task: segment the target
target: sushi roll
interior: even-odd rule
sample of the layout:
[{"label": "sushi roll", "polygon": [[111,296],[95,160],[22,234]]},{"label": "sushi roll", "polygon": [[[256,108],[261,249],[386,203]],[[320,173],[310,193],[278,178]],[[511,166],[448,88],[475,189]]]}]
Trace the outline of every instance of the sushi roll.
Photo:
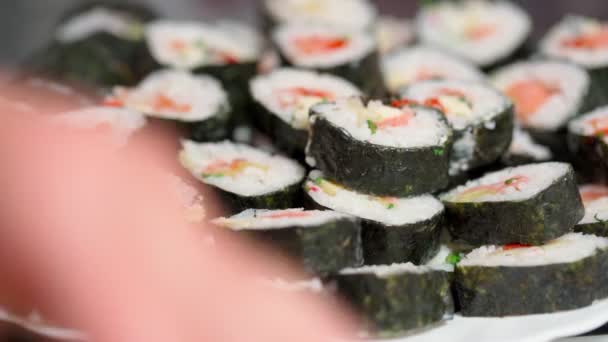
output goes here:
[{"label": "sushi roll", "polygon": [[501,160],[501,164],[508,166],[516,166],[533,163],[544,162],[551,160],[553,155],[550,149],[543,145],[538,144],[529,133],[517,127],[514,131],[511,145],[506,153]]},{"label": "sushi roll", "polygon": [[277,27],[272,34],[273,41],[284,63],[297,68],[308,69],[331,74],[344,78],[357,86],[366,94],[371,96],[384,95],[383,81],[379,63],[379,56],[375,39],[372,33],[367,31],[351,31],[331,26],[288,24]]},{"label": "sushi roll", "polygon": [[207,74],[219,79],[229,95],[230,101],[239,121],[249,121],[248,112],[250,101],[248,90],[249,80],[257,74],[257,64],[263,52],[262,40],[258,33],[250,27],[230,21],[220,21],[213,23],[183,22],[162,20],[153,22],[146,27],[145,34],[147,48],[141,63],[142,72],[146,73],[164,67],[188,70],[196,74]]},{"label": "sushi roll", "polygon": [[516,120],[519,126],[531,133],[534,138],[541,143],[551,148],[554,155],[563,160],[568,160],[568,150],[566,142],[566,127],[569,120],[578,115],[586,102],[590,89],[590,78],[584,69],[571,63],[552,61],[535,60],[515,63],[505,67],[495,72],[492,77],[492,82],[496,88],[504,93],[513,101],[515,106]]},{"label": "sushi roll", "polygon": [[391,52],[409,45],[415,41],[415,35],[413,23],[405,19],[388,16],[384,16],[379,18],[375,26],[375,33],[379,51],[381,55],[385,55]]},{"label": "sushi roll", "polygon": [[399,337],[408,334],[411,330],[423,328],[443,320],[452,311],[453,305],[450,289],[450,273],[444,270],[427,266],[417,266],[411,263],[370,266],[345,269],[332,278],[335,282],[337,290],[370,324],[363,331],[364,335],[385,338]]},{"label": "sushi roll", "polygon": [[304,267],[308,271],[320,274],[334,273],[346,267],[357,267],[363,265],[363,255],[361,239],[361,227],[359,219],[346,214],[330,211],[320,211],[316,210],[306,211],[302,209],[272,210],[260,210],[250,209],[228,218],[220,218],[212,221],[215,225],[226,228],[234,232],[277,247],[287,255],[295,257]]},{"label": "sushi roll", "polygon": [[439,48],[470,61],[481,68],[488,69],[506,62],[515,55],[520,54],[531,31],[531,20],[527,13],[511,1],[469,0],[461,0],[459,1],[435,1],[423,7],[417,18],[417,29],[421,42]]},{"label": "sushi roll", "polygon": [[280,68],[266,75],[259,75],[250,82],[250,91],[254,100],[258,117],[256,121],[261,129],[272,138],[279,147],[288,153],[300,157],[304,156],[304,150],[308,139],[309,113],[311,107],[315,104],[326,101],[332,101],[340,98],[361,95],[359,89],[347,81],[332,75],[320,74],[313,71],[300,70],[287,68]]},{"label": "sushi roll", "polygon": [[457,176],[473,169],[489,165],[500,159],[508,149],[511,143],[514,126],[513,104],[510,100],[490,86],[480,82],[441,80],[430,80],[416,83],[404,89],[401,94],[406,103],[412,101],[437,108],[444,113],[454,130],[454,142],[451,154],[450,176]]},{"label": "sushi roll", "polygon": [[589,100],[585,104],[582,109],[583,113],[600,106],[608,105],[608,59],[608,23],[597,20],[593,18],[580,16],[566,16],[549,31],[540,44],[540,53],[550,58],[564,60],[575,63],[585,68],[590,74],[592,86]]},{"label": "sushi roll", "polygon": [[445,188],[448,184],[449,153],[452,131],[440,112],[430,108],[414,106],[393,107],[374,100],[367,103],[356,97],[316,105],[311,108],[310,137],[307,149],[307,162],[322,171],[327,176],[359,192],[381,196],[390,196],[403,197],[434,192]]},{"label": "sushi roll", "polygon": [[393,94],[398,94],[400,90],[416,82],[434,79],[473,81],[483,81],[485,78],[484,74],[475,66],[465,61],[436,49],[429,47],[420,45],[413,47],[400,49],[386,56],[383,60],[382,67],[386,88]]},{"label": "sushi roll", "polygon": [[454,284],[457,300],[461,306],[461,314],[466,317],[471,316],[481,316],[496,317],[548,313],[576,309],[590,305],[596,300],[605,298],[608,294],[608,239],[591,235],[585,235],[578,233],[571,233],[539,246],[530,246],[517,244],[498,246],[483,246],[466,255],[457,265]]},{"label": "sushi roll", "polygon": [[608,106],[604,106],[584,115],[577,119],[570,122],[568,129],[568,145],[572,155],[573,162],[581,180],[585,182],[604,182],[608,181],[608,152],[605,147],[608,143],[607,135],[608,131]]},{"label": "sushi roll", "polygon": [[385,197],[372,196],[354,191],[328,179],[319,171],[314,170],[310,173],[304,185],[304,189],[312,207],[325,208],[345,213],[361,218],[363,230],[362,234],[365,264],[386,264],[406,262],[423,263],[434,256],[438,249],[444,213],[444,208],[440,201],[429,195],[405,198]]},{"label": "sushi roll", "polygon": [[267,30],[271,29],[282,24],[289,24],[314,25],[318,24],[335,26],[351,30],[366,30],[371,28],[376,20],[378,14],[377,10],[370,0],[264,0],[263,5],[264,25]]},{"label": "sushi roll", "polygon": [[454,239],[463,241],[475,246],[487,244],[508,244],[512,243],[533,244],[540,244],[568,233],[584,217],[584,210],[575,179],[574,171],[569,164],[553,162],[530,164],[489,173],[478,179],[471,181],[444,194],[440,198],[446,207],[447,219],[449,223],[448,228]]},{"label": "sushi roll", "polygon": [[591,234],[599,236],[608,237],[608,187],[601,185],[584,185],[579,188],[581,197],[585,208],[585,215],[581,221],[575,226],[574,231],[586,234]]},{"label": "sushi roll", "polygon": [[248,146],[229,142],[209,143],[198,143],[191,141],[183,141],[179,157],[182,166],[186,169],[198,180],[216,189],[225,201],[229,208],[236,212],[251,208],[258,209],[284,209],[298,207],[300,200],[301,184],[305,177],[305,169],[293,160],[277,155],[273,155],[258,149]]},{"label": "sushi roll", "polygon": [[231,118],[232,109],[226,92],[219,81],[209,76],[194,75],[186,71],[176,70],[161,70],[151,74],[135,87],[130,89],[120,87],[115,89],[113,96],[105,100],[107,105],[121,106],[142,113],[151,118],[173,121],[181,123],[190,130],[190,137],[197,141],[218,141],[228,138],[230,134]]}]

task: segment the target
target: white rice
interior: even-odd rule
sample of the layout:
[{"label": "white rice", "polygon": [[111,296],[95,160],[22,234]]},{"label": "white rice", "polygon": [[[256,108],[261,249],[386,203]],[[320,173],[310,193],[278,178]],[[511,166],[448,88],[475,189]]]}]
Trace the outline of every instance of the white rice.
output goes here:
[{"label": "white rice", "polygon": [[359,95],[361,94],[359,89],[351,83],[338,77],[327,74],[322,74],[312,71],[301,70],[289,68],[282,68],[274,71],[269,74],[258,76],[251,81],[250,88],[253,98],[258,102],[264,105],[268,110],[293,127],[299,129],[308,129],[309,110],[313,105],[326,100],[316,96],[306,96],[294,95],[285,91],[295,88],[301,88],[330,93],[336,98],[340,98]]},{"label": "white rice", "polygon": [[382,16],[376,23],[375,35],[378,44],[378,48],[381,54],[386,54],[399,48],[404,47],[412,43],[415,38],[413,23],[405,19],[388,16]]},{"label": "white rice", "polygon": [[597,130],[592,123],[596,120],[600,119],[608,121],[608,106],[604,106],[596,109],[575,119],[570,122],[568,127],[569,131],[578,135],[589,136],[595,136]]},{"label": "white rice", "polygon": [[571,165],[565,163],[551,162],[546,163],[532,164],[511,168],[504,169],[496,172],[489,173],[478,179],[470,181],[465,184],[454,189],[441,196],[441,200],[449,202],[461,202],[457,197],[467,191],[476,187],[494,185],[506,182],[514,177],[519,176],[527,177],[527,181],[520,184],[516,187],[506,187],[503,191],[481,195],[474,199],[465,201],[466,202],[497,202],[510,201],[508,202],[523,201],[532,198],[552,185],[556,180],[572,171]]},{"label": "white rice", "polygon": [[506,155],[525,156],[533,157],[532,158],[537,161],[546,161],[552,159],[552,153],[550,149],[544,146],[539,144],[534,141],[530,134],[518,128],[514,129],[513,139],[511,145]]},{"label": "white rice", "polygon": [[[363,194],[342,187],[325,179],[320,171],[312,171],[309,175],[305,188],[308,194],[314,201],[323,206],[337,211],[390,226],[402,226],[428,220],[444,211],[443,204],[432,196],[427,195],[405,198],[384,198]],[[322,185],[315,184],[322,180]]]},{"label": "white rice", "polygon": [[377,14],[377,10],[370,1],[366,0],[265,0],[266,9],[273,19],[281,23],[314,24],[319,24],[330,25],[355,30],[369,29],[376,18]]},{"label": "white rice", "polygon": [[[190,69],[210,65],[223,65],[229,63],[224,60],[223,56],[232,56],[238,63],[255,62],[261,53],[261,39],[255,31],[243,25],[230,22],[219,22],[212,25],[198,22],[185,22],[162,20],[148,24],[146,28],[146,38],[149,50],[157,62],[165,66],[181,69]],[[176,43],[180,45],[179,49],[173,48]]]},{"label": "white rice", "polygon": [[[425,6],[421,11],[417,19],[417,28],[421,39],[424,43],[439,47],[473,62],[480,66],[488,66],[513,53],[526,39],[531,30],[531,21],[526,12],[511,2],[505,1],[467,0],[462,2],[442,1],[435,5]],[[488,25],[496,30],[486,37],[477,40],[468,38],[468,30]]]},{"label": "white rice", "polygon": [[[273,31],[273,39],[290,63],[298,67],[311,68],[328,68],[359,61],[372,53],[376,48],[375,38],[368,31],[350,31],[334,27],[318,25],[301,25],[294,24],[290,25],[284,25],[279,27]],[[326,37],[332,39],[348,39],[347,45],[343,47],[321,53],[303,54],[292,41],[297,38],[305,38],[308,37]]]},{"label": "white rice", "polygon": [[[366,105],[357,97],[339,100],[335,102],[319,104],[313,107],[314,112],[320,114],[331,123],[344,130],[355,139],[377,145],[401,148],[418,148],[434,146],[443,146],[450,137],[450,129],[440,113],[424,108],[414,108],[406,107],[401,109],[385,105],[380,101],[371,101]],[[405,125],[394,127],[377,128],[372,130],[369,122],[379,122],[383,120],[398,117],[406,111],[413,115]],[[315,120],[316,116],[312,116],[311,122]]]},{"label": "white rice", "polygon": [[[151,74],[136,87],[132,89],[117,88],[114,95],[124,103],[125,107],[152,117],[190,122],[203,121],[218,114],[229,110],[228,97],[220,82],[209,76],[200,76],[191,74],[187,71],[175,70],[162,70]],[[166,97],[179,106],[187,110],[178,110],[170,108],[159,107],[154,104],[159,95]]]},{"label": "white rice", "polygon": [[96,7],[71,19],[59,27],[56,33],[56,39],[63,43],[69,43],[84,39],[99,32],[106,32],[122,39],[134,40],[142,38],[143,32],[143,24],[138,20],[122,12],[100,7]]},{"label": "white rice", "polygon": [[[296,184],[304,178],[305,174],[304,168],[294,161],[283,156],[273,155],[247,145],[235,144],[227,141],[218,143],[197,143],[187,140],[182,142],[182,149],[179,154],[180,163],[196,178],[202,182],[241,196],[258,196],[279,191]],[[205,177],[204,173],[206,169],[220,161],[228,164],[237,160],[245,161],[253,164],[233,175]]]},{"label": "white rice", "polygon": [[463,258],[458,265],[458,267],[480,266],[485,267],[528,267],[548,265],[572,263],[595,255],[600,250],[605,250],[608,246],[608,239],[591,235],[585,235],[578,233],[570,233],[541,246],[504,250],[502,246],[484,246],[474,250]]},{"label": "white rice", "polygon": [[355,268],[348,268],[344,269],[339,272],[340,275],[362,275],[369,274],[374,275],[379,278],[387,278],[404,274],[422,274],[437,271],[443,271],[424,265],[418,266],[411,263],[401,263],[403,264],[380,265],[366,266]]},{"label": "white rice", "polygon": [[447,263],[446,260],[452,252],[450,248],[445,245],[441,245],[439,250],[435,256],[424,265],[433,269],[448,272],[453,272],[455,268],[453,264]]},{"label": "white rice", "polygon": [[599,199],[598,199],[586,204],[585,205],[585,215],[583,219],[578,224],[587,224],[608,221],[608,197],[604,197]]},{"label": "white rice", "polygon": [[415,82],[431,78],[436,79],[458,80],[471,81],[482,81],[486,78],[483,73],[473,65],[465,61],[434,48],[422,45],[419,45],[414,47],[401,49],[387,56],[383,59],[382,68],[385,81],[387,87],[391,92],[396,93],[402,88]]},{"label": "white rice", "polygon": [[[238,214],[228,218],[219,218],[212,221],[214,224],[234,230],[255,230],[278,229],[289,227],[316,227],[334,221],[354,218],[349,215],[329,210],[320,211],[316,210],[307,211],[300,209],[273,210],[251,209],[246,210]],[[297,216],[291,217],[287,216],[281,217],[280,215],[290,215],[288,214],[301,215],[307,216]],[[272,217],[275,215],[280,217]]]},{"label": "white rice", "polygon": [[498,90],[506,93],[511,86],[517,83],[532,80],[538,80],[557,89],[556,93],[552,96],[534,113],[524,122],[519,121],[521,126],[545,130],[556,130],[564,126],[569,119],[578,114],[578,109],[587,93],[590,85],[590,78],[584,69],[572,64],[554,61],[531,61],[515,63],[500,70],[493,75],[492,82]]},{"label": "white rice", "polygon": [[[500,114],[504,112],[506,108],[512,104],[509,100],[497,91],[484,83],[468,81],[444,80],[431,80],[416,83],[405,89],[402,95],[406,98],[423,103],[429,99],[439,97],[440,102],[447,109],[446,117],[455,130],[462,130],[469,126],[481,123],[493,119]],[[444,97],[440,94],[446,89],[459,91],[465,95],[467,100],[472,106],[463,112],[461,108],[452,106],[451,96]]]},{"label": "white rice", "polygon": [[598,21],[592,18],[577,16],[567,16],[551,29],[542,41],[540,45],[541,53],[548,57],[567,60],[583,66],[590,69],[600,68],[608,65],[608,47],[593,49],[579,48],[564,46],[562,43],[564,39],[573,38],[585,32],[591,32],[607,25],[607,23]]}]

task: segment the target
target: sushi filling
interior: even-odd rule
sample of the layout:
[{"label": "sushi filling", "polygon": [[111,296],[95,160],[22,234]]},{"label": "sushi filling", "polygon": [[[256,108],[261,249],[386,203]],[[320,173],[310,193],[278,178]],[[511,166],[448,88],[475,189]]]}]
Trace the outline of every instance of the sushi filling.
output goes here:
[{"label": "sushi filling", "polygon": [[588,114],[587,114],[580,118],[572,121],[569,125],[569,130],[573,133],[579,135],[599,138],[608,143],[608,107],[601,107]]},{"label": "sushi filling", "polygon": [[259,76],[251,82],[251,89],[254,99],[261,103],[273,113],[296,129],[308,129],[310,108],[317,103],[328,101],[333,101],[340,98],[359,95],[360,91],[352,84],[335,76],[318,74],[314,72],[286,68],[277,70],[266,76]]},{"label": "sushi filling", "polygon": [[584,185],[579,188],[579,191],[584,204],[586,205],[596,200],[608,197],[608,187],[601,185]]},{"label": "sushi filling", "polygon": [[511,145],[507,153],[507,156],[521,156],[530,157],[536,161],[546,161],[552,159],[552,153],[550,149],[542,145],[536,143],[532,138],[530,134],[520,129],[514,129],[513,139]]},{"label": "sushi filling", "polygon": [[463,258],[458,265],[458,267],[529,267],[570,263],[575,262],[593,256],[599,251],[608,248],[608,239],[599,237],[592,235],[585,235],[578,233],[570,233],[540,246],[532,246],[517,244],[501,246],[484,246],[474,250]]},{"label": "sushi filling", "polygon": [[142,38],[144,29],[142,22],[122,12],[99,7],[96,7],[69,20],[58,28],[56,35],[56,39],[63,43],[70,43],[81,40],[100,32],[105,32],[126,40],[138,40]]},{"label": "sushi filling", "polygon": [[485,77],[477,68],[459,59],[435,49],[423,46],[412,47],[414,48],[403,49],[395,52],[387,56],[384,60],[382,66],[383,72],[387,87],[391,92],[396,93],[404,87],[419,81],[438,79],[474,81],[482,81]]},{"label": "sushi filling", "polygon": [[249,209],[241,213],[228,218],[220,218],[213,221],[214,224],[228,228],[232,230],[251,230],[278,229],[290,227],[316,227],[334,221],[346,219],[353,219],[351,216],[336,212],[327,210],[323,211],[317,210],[306,211],[302,209],[272,210]]},{"label": "sushi filling", "polygon": [[255,62],[261,53],[261,43],[257,33],[246,27],[228,22],[220,22],[214,25],[190,22],[156,21],[148,25],[145,33],[148,46],[151,54],[160,65],[181,69],[193,69],[206,66],[229,65],[244,63]]},{"label": "sushi filling", "polygon": [[[312,108],[313,112],[321,115],[331,123],[345,130],[356,139],[372,143],[377,145],[401,148],[416,148],[434,146],[443,146],[450,137],[450,129],[439,113],[428,109],[405,106],[391,106],[385,105],[380,101],[371,101],[366,104],[358,97],[339,100],[334,103],[320,104]],[[314,115],[310,120],[315,120]]]},{"label": "sushi filling", "polygon": [[422,41],[428,44],[437,46],[469,60],[480,66],[488,66],[510,55],[523,44],[531,30],[531,21],[527,14],[517,6],[507,1],[495,1],[467,0],[454,2],[450,1],[440,2],[436,5],[425,6],[418,18],[418,28]]},{"label": "sushi filling", "polygon": [[113,96],[107,99],[105,103],[110,106],[124,107],[154,117],[190,122],[203,121],[230,109],[227,95],[219,82],[210,76],[195,76],[186,71],[172,70],[161,70],[150,75],[138,86],[132,89],[116,88]]},{"label": "sushi filling", "polygon": [[259,196],[279,191],[296,184],[304,178],[305,170],[296,162],[281,156],[275,156],[252,147],[228,142],[216,143],[198,144],[191,141],[183,141],[179,157],[182,164],[194,177],[205,183],[241,196]]},{"label": "sushi filling", "polygon": [[406,198],[380,197],[363,194],[345,188],[325,178],[320,171],[312,171],[304,185],[305,190],[314,201],[323,206],[344,213],[392,226],[400,226],[428,220],[443,212],[444,208],[441,202],[429,195]]},{"label": "sushi filling", "polygon": [[314,68],[328,68],[346,64],[361,60],[374,52],[376,46],[374,38],[368,32],[355,32],[324,26],[285,25],[280,27],[274,31],[273,37],[282,52],[291,64],[301,67]]},{"label": "sushi filling", "polygon": [[590,80],[585,70],[573,65],[557,62],[524,62],[511,65],[494,74],[493,84],[514,101],[518,122],[524,127],[529,127],[544,130],[556,130],[564,126],[567,121],[575,115],[589,87]]},{"label": "sushi filling", "polygon": [[491,202],[522,201],[533,197],[550,186],[558,179],[568,174],[570,167],[568,164],[551,162],[551,163],[534,164],[511,168],[488,174],[477,180],[469,181],[465,185],[458,187],[442,196],[442,200],[449,202],[461,203],[466,202],[472,203]]}]

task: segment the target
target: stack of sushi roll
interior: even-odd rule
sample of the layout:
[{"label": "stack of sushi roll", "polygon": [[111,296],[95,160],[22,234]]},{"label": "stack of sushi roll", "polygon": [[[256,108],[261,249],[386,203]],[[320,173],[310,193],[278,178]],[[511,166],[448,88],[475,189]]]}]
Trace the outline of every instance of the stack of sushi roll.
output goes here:
[{"label": "stack of sushi roll", "polygon": [[589,182],[604,182],[608,181],[608,142],[607,138],[608,128],[608,106],[603,106],[570,122],[568,129],[568,145],[573,156],[573,161],[582,180]]},{"label": "stack of sushi roll", "polygon": [[598,184],[590,184],[579,187],[581,197],[585,208],[585,214],[583,218],[575,227],[575,231],[586,234],[591,234],[599,236],[608,237],[608,187]]},{"label": "stack of sushi roll", "polygon": [[132,88],[117,87],[112,96],[106,99],[105,104],[110,106],[123,107],[143,114],[151,118],[172,121],[184,124],[189,130],[191,139],[198,141],[217,141],[225,139],[230,135],[231,128],[232,110],[227,93],[219,81],[210,76],[202,75],[194,75],[187,71],[166,69],[155,72],[146,77],[140,84]]},{"label": "stack of sushi roll", "polygon": [[437,47],[468,60],[478,66],[487,70],[507,62],[518,55],[524,54],[525,43],[531,30],[531,21],[527,13],[510,1],[472,0],[458,0],[456,1],[440,1],[432,2],[422,8],[417,19],[417,29],[420,39],[423,43]]}]

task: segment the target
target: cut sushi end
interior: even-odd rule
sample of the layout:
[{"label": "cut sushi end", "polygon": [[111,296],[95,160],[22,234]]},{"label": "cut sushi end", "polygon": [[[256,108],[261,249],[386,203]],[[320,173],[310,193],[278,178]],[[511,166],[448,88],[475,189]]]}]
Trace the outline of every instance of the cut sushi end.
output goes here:
[{"label": "cut sushi end", "polygon": [[504,165],[511,166],[516,166],[533,163],[548,161],[552,159],[553,155],[551,150],[543,145],[537,143],[529,133],[518,128],[514,129],[513,139],[510,148],[501,160]]},{"label": "cut sushi end", "polygon": [[305,176],[305,169],[293,160],[280,156],[271,154],[255,148],[229,142],[199,144],[192,141],[183,141],[179,157],[182,164],[195,178],[221,191],[227,198],[234,209],[238,211],[250,208],[263,209],[282,209],[297,206],[300,185]]},{"label": "cut sushi end", "polygon": [[363,219],[363,237],[364,257],[366,264],[387,264],[405,262],[423,263],[434,255],[438,249],[444,210],[443,205],[436,199],[429,195],[408,198],[378,197],[360,193],[346,188],[324,177],[320,171],[312,171],[304,185],[306,193],[315,206],[327,208],[352,215]]},{"label": "cut sushi end", "polygon": [[527,13],[513,3],[506,1],[497,1],[478,0],[474,1],[440,1],[424,7],[417,18],[417,27],[420,38],[424,43],[439,47],[485,68],[495,65],[509,58],[524,44],[531,30],[531,20]]},{"label": "cut sushi end", "polygon": [[361,227],[359,219],[349,215],[331,211],[305,211],[301,209],[273,210],[258,210],[250,209],[229,218],[214,219],[213,223],[244,235],[252,237],[263,242],[267,242],[283,251],[287,255],[295,257],[310,272],[321,274],[334,273],[345,267],[356,267],[363,264],[363,253],[361,239]]},{"label": "cut sushi end", "polygon": [[116,9],[99,6],[91,8],[68,19],[57,28],[56,35],[56,39],[62,43],[71,43],[86,39],[100,32],[104,32],[112,35],[120,39],[132,41],[137,41],[143,39],[144,23],[142,18],[138,18],[130,13]]},{"label": "cut sushi end", "polygon": [[441,196],[442,200],[446,206],[450,232],[454,238],[474,245],[519,243],[530,244],[541,244],[571,231],[585,214],[572,167],[567,163],[550,163],[532,164],[503,170],[487,174],[479,179],[471,181]]},{"label": "cut sushi end", "polygon": [[307,155],[309,160],[329,177],[355,190],[375,195],[404,197],[434,192],[446,187],[448,183],[449,152],[452,132],[449,126],[440,113],[429,108],[414,106],[401,106],[400,102],[393,106],[386,105],[379,101],[370,101],[366,104],[360,98],[349,98],[330,103],[324,103],[313,106],[311,110],[311,130]]},{"label": "cut sushi end", "polygon": [[463,316],[505,316],[547,313],[575,309],[590,305],[596,300],[608,297],[608,284],[607,280],[608,268],[608,239],[590,235],[571,233],[540,246],[517,245],[495,246],[485,246],[471,252],[458,264],[455,275],[455,290]]},{"label": "cut sushi end", "polygon": [[581,221],[574,228],[576,232],[580,232],[586,234],[593,234],[599,236],[608,237],[608,187],[601,185],[586,185],[579,188],[580,192],[585,208],[585,215]]},{"label": "cut sushi end", "polygon": [[574,158],[574,162],[577,170],[584,181],[591,182],[603,182],[608,180],[608,172],[606,168],[608,157],[604,148],[602,148],[608,141],[608,107],[604,106],[582,116],[570,122],[568,129],[568,147]]},{"label": "cut sushi end", "polygon": [[387,16],[382,16],[377,22],[375,26],[375,33],[379,51],[383,55],[387,54],[409,45],[414,42],[415,38],[413,23],[406,19]]},{"label": "cut sushi end", "polygon": [[473,65],[465,61],[434,48],[422,45],[419,45],[414,47],[399,49],[388,55],[383,59],[382,68],[386,87],[391,93],[396,94],[405,87],[417,82],[434,79],[477,81],[483,81],[485,77],[483,73]]},{"label": "cut sushi end", "polygon": [[365,330],[364,335],[385,338],[403,336],[412,330],[422,328],[441,321],[452,312],[453,306],[450,290],[449,273],[426,266],[419,266],[409,263],[356,268],[344,270],[334,277],[339,294],[343,296],[371,323]]},{"label": "cut sushi end", "polygon": [[455,131],[451,158],[450,175],[454,176],[479,167],[489,165],[498,160],[510,146],[514,127],[513,105],[510,100],[490,86],[482,82],[439,80],[429,80],[416,83],[404,89],[401,95],[405,101],[411,101],[438,109],[444,114]]}]

